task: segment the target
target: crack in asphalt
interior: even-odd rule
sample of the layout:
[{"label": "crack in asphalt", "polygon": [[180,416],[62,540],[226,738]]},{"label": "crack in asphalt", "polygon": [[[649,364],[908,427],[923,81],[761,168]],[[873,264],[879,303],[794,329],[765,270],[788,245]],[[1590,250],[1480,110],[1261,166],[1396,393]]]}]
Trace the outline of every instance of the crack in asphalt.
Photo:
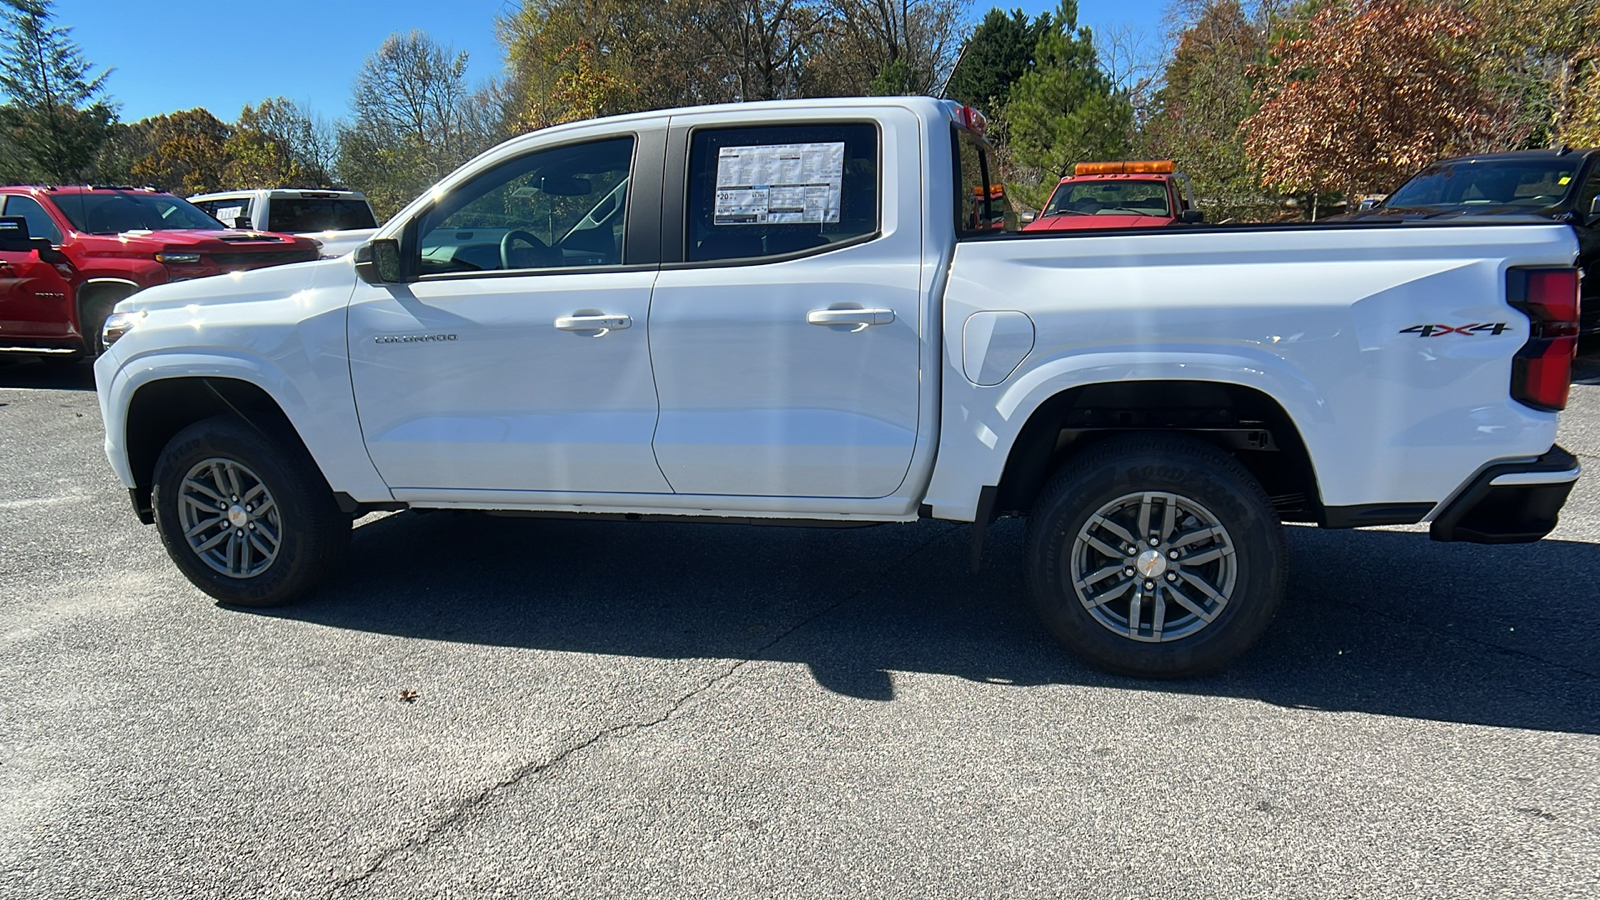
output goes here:
[{"label": "crack in asphalt", "polygon": [[630,721],[603,729],[546,760],[528,763],[515,769],[506,777],[469,798],[457,802],[451,812],[425,829],[424,833],[381,852],[365,870],[340,880],[331,886],[325,896],[329,900],[383,871],[392,861],[426,848],[434,838],[462,822],[473,812],[483,807],[505,792],[558,766],[575,755],[609,737],[640,732],[670,720],[690,701],[733,676],[749,663],[762,659],[766,652],[801,630],[844,606],[887,578],[894,571],[921,553],[940,538],[959,529],[961,525],[953,524],[937,531],[860,587],[799,621],[743,657],[737,659],[713,677],[674,700],[664,713],[645,721]]}]

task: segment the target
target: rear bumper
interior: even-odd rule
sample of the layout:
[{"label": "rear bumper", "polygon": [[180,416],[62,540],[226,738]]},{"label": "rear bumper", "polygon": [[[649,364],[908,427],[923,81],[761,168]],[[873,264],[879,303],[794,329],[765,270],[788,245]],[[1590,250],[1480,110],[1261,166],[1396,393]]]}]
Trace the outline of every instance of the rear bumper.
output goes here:
[{"label": "rear bumper", "polygon": [[1555,446],[1535,461],[1493,465],[1481,472],[1433,518],[1430,533],[1433,540],[1444,542],[1458,541],[1490,544],[1534,542],[1546,536],[1557,524],[1560,511],[1581,471],[1577,458],[1559,446]]}]

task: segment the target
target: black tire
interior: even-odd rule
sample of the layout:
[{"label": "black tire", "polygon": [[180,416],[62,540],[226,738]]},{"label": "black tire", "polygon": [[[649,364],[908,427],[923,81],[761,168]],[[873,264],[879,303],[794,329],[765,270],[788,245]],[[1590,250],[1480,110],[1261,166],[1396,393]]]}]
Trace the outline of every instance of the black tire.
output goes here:
[{"label": "black tire", "polygon": [[[158,532],[170,557],[192,583],[224,604],[247,607],[266,607],[287,604],[305,595],[336,568],[349,544],[352,518],[341,512],[329,487],[307,452],[294,440],[270,438],[233,416],[220,416],[189,425],[170,440],[156,462],[152,500]],[[223,460],[222,472],[241,472],[259,484],[272,511],[257,519],[246,513],[239,524],[239,552],[235,557],[232,539],[224,536],[235,527],[226,517],[233,515],[234,495],[219,497],[228,511],[198,513],[199,504],[185,500],[183,496],[205,499],[199,490],[226,480],[210,476],[210,461]],[[239,560],[241,573],[229,575],[205,560],[185,535],[184,518],[215,515],[225,520],[199,533],[200,542],[215,536],[223,538],[229,568]],[[278,537],[274,555],[257,571],[243,571],[253,555],[266,556],[254,548],[269,544],[272,533]],[[185,484],[185,478],[203,464],[200,488]],[[257,542],[245,549],[247,527]]]},{"label": "black tire", "polygon": [[[1030,585],[1037,611],[1052,634],[1078,657],[1109,672],[1143,678],[1182,678],[1218,671],[1248,649],[1268,626],[1281,601],[1285,583],[1286,549],[1281,525],[1263,488],[1245,468],[1219,448],[1185,435],[1147,434],[1111,438],[1068,460],[1049,482],[1033,508],[1027,541]],[[1175,512],[1169,537],[1180,539],[1150,547],[1150,535],[1160,533],[1168,503]],[[1138,539],[1136,556],[1124,538],[1113,541],[1113,527]],[[1156,624],[1157,605],[1178,617]],[[1138,527],[1141,506],[1152,527],[1141,533]],[[1126,556],[1111,557],[1102,551],[1111,545]],[[1084,598],[1075,582],[1085,579]],[[1149,491],[1151,500],[1136,499]]]},{"label": "black tire", "polygon": [[103,342],[103,330],[104,324],[118,302],[134,294],[134,289],[103,288],[84,300],[81,305],[79,319],[84,345],[84,359],[91,361],[104,354],[107,349]]}]

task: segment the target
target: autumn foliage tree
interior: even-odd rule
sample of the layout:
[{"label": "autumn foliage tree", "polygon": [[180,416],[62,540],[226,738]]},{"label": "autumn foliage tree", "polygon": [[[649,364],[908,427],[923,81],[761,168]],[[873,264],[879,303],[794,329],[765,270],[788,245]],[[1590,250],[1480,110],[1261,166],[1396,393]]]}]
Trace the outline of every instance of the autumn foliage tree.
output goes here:
[{"label": "autumn foliage tree", "polygon": [[1472,149],[1493,126],[1492,99],[1482,84],[1471,41],[1478,35],[1478,25],[1452,4],[1422,0],[1352,0],[1325,5],[1291,35],[1272,45],[1270,61],[1257,69],[1253,99],[1259,109],[1243,122],[1246,151],[1266,184],[1290,191],[1342,191],[1351,198],[1368,189],[1391,189],[1424,165],[1444,155]]}]

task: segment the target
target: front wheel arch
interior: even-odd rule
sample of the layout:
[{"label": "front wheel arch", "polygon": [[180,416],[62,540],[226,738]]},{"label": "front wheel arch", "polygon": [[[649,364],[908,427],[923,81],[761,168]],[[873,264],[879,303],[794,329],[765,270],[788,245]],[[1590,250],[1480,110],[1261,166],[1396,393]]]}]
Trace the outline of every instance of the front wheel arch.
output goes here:
[{"label": "front wheel arch", "polygon": [[144,524],[151,524],[151,491],[156,463],[160,454],[172,437],[196,422],[217,416],[230,415],[311,460],[311,455],[299,433],[280,405],[266,390],[251,382],[236,378],[187,376],[155,380],[139,386],[129,401],[126,417],[124,446],[135,485],[132,490],[136,509]]},{"label": "front wheel arch", "polygon": [[100,356],[105,349],[101,342],[101,334],[105,320],[116,304],[141,290],[140,286],[132,282],[110,279],[90,280],[79,292],[76,305],[77,319],[86,355],[91,358]]}]

